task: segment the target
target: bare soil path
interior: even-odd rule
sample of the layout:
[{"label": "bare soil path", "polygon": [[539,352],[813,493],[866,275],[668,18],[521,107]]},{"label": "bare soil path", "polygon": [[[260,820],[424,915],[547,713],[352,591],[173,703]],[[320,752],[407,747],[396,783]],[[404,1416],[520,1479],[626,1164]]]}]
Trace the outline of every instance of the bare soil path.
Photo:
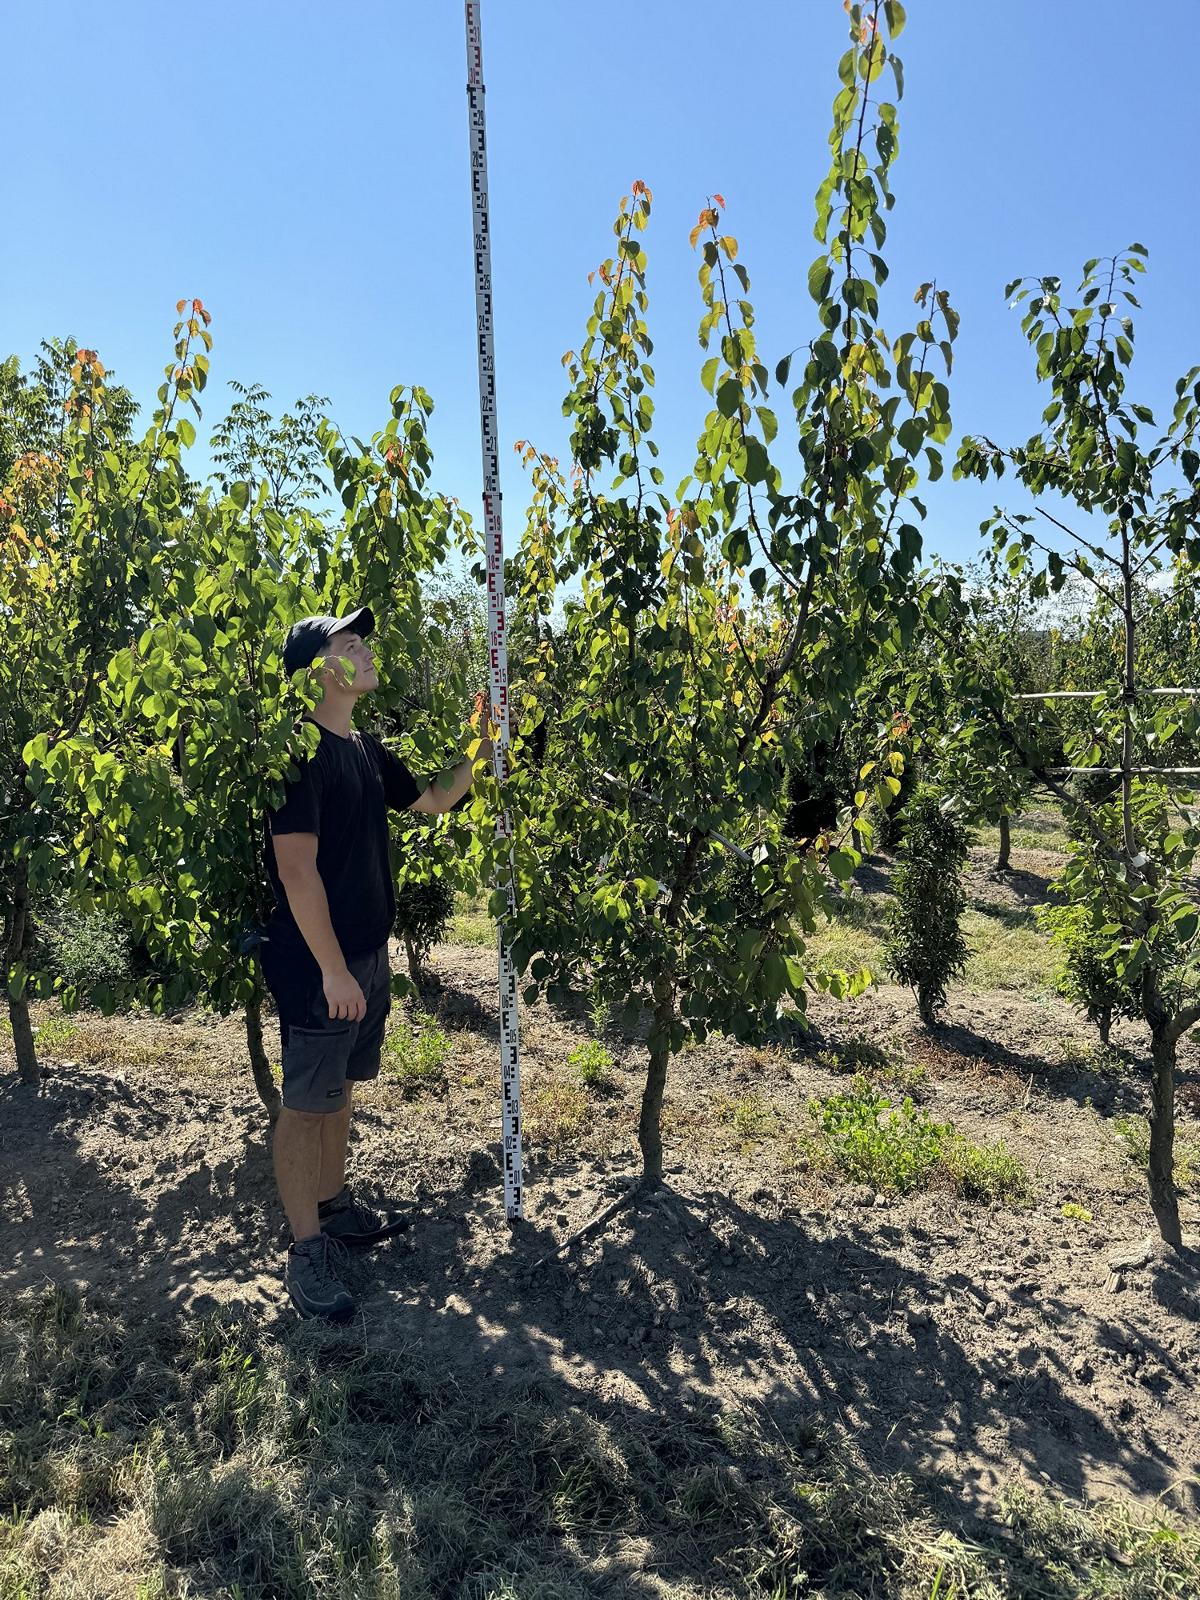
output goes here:
[{"label": "bare soil path", "polygon": [[[411,1211],[410,1232],[354,1268],[361,1317],[347,1336],[375,1347],[414,1347],[449,1370],[506,1384],[547,1383],[563,1399],[659,1416],[736,1399],[770,1416],[803,1415],[846,1434],[874,1470],[906,1470],[983,1515],[1014,1476],[1082,1498],[1116,1493],[1194,1513],[1200,1463],[1200,1283],[1194,1267],[1146,1248],[1150,1221],[1142,1180],[1112,1121],[1145,1108],[1143,1077],[1098,1058],[1078,1017],[1046,994],[959,992],[936,1036],[920,1027],[909,995],[885,984],[851,1006],[813,1002],[810,1033],[757,1049],[717,1040],[674,1062],[667,1111],[669,1190],[635,1205],[561,1261],[530,1268],[635,1173],[634,1137],[642,1055],[636,1040],[608,1040],[616,1060],[611,1090],[580,1095],[565,1058],[588,1034],[587,1019],[538,1005],[525,1015],[525,1084],[530,1114],[528,1219],[514,1231],[504,1221],[499,1179],[494,957],[488,949],[441,946],[434,959],[440,985],[429,1005],[451,1040],[443,1085],[414,1097],[386,1077],[362,1095],[351,1157],[355,1181]],[[129,1318],[180,1318],[216,1308],[248,1310],[268,1327],[289,1316],[278,1277],[285,1237],[239,1023],[194,1012],[175,1019],[82,1017],[38,1095],[20,1089],[0,1058],[0,1290],[69,1281],[128,1308]],[[845,1090],[848,1065],[871,1060],[889,1058],[904,1089],[974,1140],[1002,1138],[1034,1174],[1035,1200],[1020,1210],[964,1202],[943,1186],[898,1199],[817,1176],[794,1161],[810,1097]],[[1189,1046],[1181,1101],[1196,1110],[1196,1053]],[[1194,1191],[1184,1202],[1185,1228],[1195,1240],[1200,1212]],[[1138,1048],[1138,1030],[1126,1028],[1115,1042]]]}]

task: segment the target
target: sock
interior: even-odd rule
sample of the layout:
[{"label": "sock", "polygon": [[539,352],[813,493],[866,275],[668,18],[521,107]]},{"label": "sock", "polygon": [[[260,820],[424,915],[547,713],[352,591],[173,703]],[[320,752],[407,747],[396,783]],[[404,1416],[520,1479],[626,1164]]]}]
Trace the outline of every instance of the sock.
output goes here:
[{"label": "sock", "polygon": [[337,1195],[328,1200],[319,1203],[318,1212],[319,1217],[324,1217],[340,1207],[344,1202],[346,1194],[346,1185]]}]

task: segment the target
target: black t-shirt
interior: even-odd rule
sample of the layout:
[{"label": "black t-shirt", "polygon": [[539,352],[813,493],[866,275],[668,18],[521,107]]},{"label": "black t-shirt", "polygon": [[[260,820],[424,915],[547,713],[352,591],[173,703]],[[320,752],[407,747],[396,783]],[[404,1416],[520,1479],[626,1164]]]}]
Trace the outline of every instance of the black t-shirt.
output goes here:
[{"label": "black t-shirt", "polygon": [[376,950],[391,934],[396,910],[386,808],[407,809],[423,791],[407,767],[375,737],[363,732],[344,738],[321,726],[319,746],[287,788],[282,805],[269,812],[265,862],[277,903],[266,932],[273,953],[315,966],[314,959],[290,909],[278,872],[271,835],[286,833],[311,833],[318,836],[316,865],[327,894],[332,927],[346,960]]}]

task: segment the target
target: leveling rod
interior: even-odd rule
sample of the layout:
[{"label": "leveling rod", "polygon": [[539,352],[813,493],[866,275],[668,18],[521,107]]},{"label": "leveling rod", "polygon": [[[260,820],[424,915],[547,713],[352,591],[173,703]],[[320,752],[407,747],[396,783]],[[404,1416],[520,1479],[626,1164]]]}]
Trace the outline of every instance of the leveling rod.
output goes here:
[{"label": "leveling rod", "polygon": [[519,1033],[516,976],[506,934],[516,911],[516,877],[511,816],[503,799],[510,741],[508,664],[495,381],[491,263],[480,8],[480,0],[465,0],[468,82],[467,86],[473,213],[484,520],[488,590],[489,665],[491,719],[499,731],[493,742],[493,767],[501,798],[495,838],[509,841],[507,860],[499,872],[496,886],[505,892],[507,910],[498,921],[498,948],[503,1167],[506,1216],[512,1221],[523,1216],[523,1173],[521,1123]]}]

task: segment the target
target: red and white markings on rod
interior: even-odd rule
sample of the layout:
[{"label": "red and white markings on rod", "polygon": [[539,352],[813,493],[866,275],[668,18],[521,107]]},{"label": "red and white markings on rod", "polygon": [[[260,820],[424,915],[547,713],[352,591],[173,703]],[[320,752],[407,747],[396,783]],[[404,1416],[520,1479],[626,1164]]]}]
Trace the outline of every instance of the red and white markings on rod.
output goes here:
[{"label": "red and white markings on rod", "polygon": [[[465,0],[468,71],[468,97],[474,236],[484,520],[488,587],[489,668],[492,721],[500,728],[494,745],[494,770],[498,784],[503,785],[508,770],[509,712],[501,502],[499,480],[485,118],[480,11],[480,0]],[[500,919],[498,941],[503,1154],[505,1209],[509,1220],[523,1216],[519,1033],[516,977],[506,939],[506,919]],[[506,868],[502,868],[498,885],[506,894],[508,918],[516,914],[515,869],[511,845]],[[503,805],[496,826],[496,839],[512,839],[511,814]]]}]

